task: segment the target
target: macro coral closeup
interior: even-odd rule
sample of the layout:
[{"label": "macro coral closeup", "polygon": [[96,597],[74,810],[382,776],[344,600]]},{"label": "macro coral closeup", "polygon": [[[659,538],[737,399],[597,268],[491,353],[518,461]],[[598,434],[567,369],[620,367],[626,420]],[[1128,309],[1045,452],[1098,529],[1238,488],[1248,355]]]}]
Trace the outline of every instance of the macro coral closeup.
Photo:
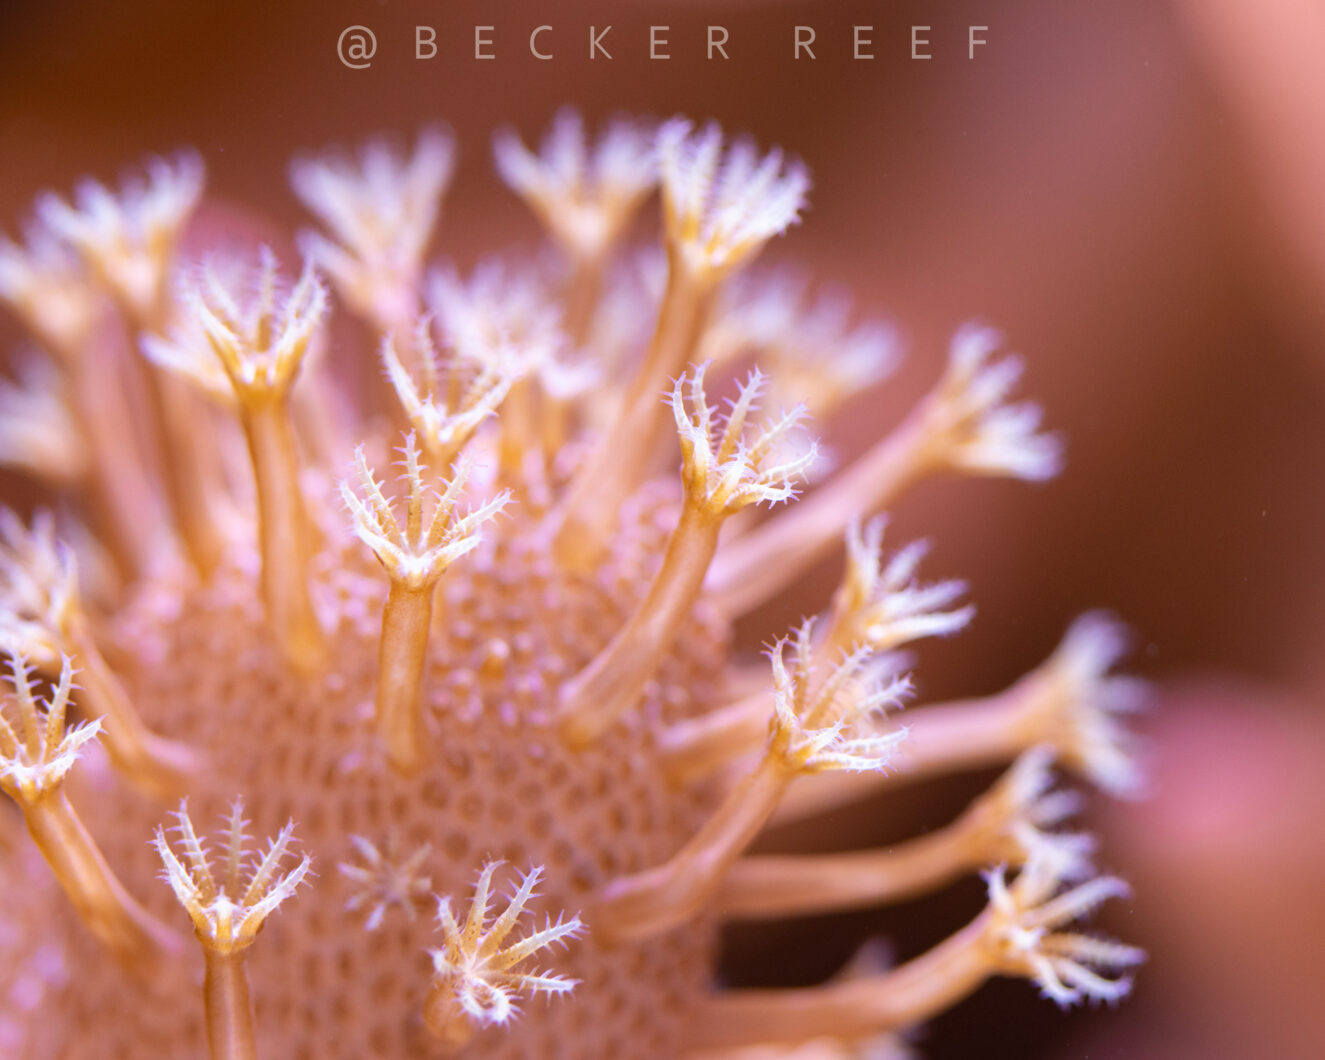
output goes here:
[{"label": "macro coral closeup", "polygon": [[[612,123],[590,137],[575,114],[562,113],[537,152],[505,130],[494,139],[498,173],[547,228],[545,253],[459,272],[426,261],[456,153],[446,130],[427,129],[407,153],[383,143],[296,160],[291,183],[321,227],[300,233],[301,262],[281,262],[271,249],[228,244],[198,258],[180,253],[205,180],[198,157],[154,160],[116,189],[87,181],[70,200],[44,195],[21,242],[0,244],[0,295],[42,348],[0,392],[0,458],[47,490],[52,506],[0,520],[0,629],[8,670],[0,729],[0,784],[14,805],[0,821],[0,1055],[17,1058],[244,1057],[844,1057],[908,1055],[905,1035],[996,976],[1024,977],[1058,1005],[1122,999],[1142,953],[1072,926],[1126,885],[1094,870],[1092,839],[1059,827],[1079,806],[1056,768],[1119,794],[1141,782],[1119,714],[1139,704],[1140,685],[1110,672],[1124,651],[1121,628],[1101,613],[1080,617],[1048,660],[1003,691],[979,699],[915,705],[907,645],[960,632],[975,613],[960,582],[921,578],[924,543],[885,542],[884,513],[912,483],[938,474],[1050,479],[1061,467],[1060,439],[1041,430],[1039,408],[1011,400],[1023,367],[991,329],[971,324],[954,335],[948,367],[926,398],[864,454],[835,468],[815,444],[814,424],[893,369],[894,333],[753,259],[800,218],[810,183],[800,163],[689,122]],[[722,924],[881,906],[983,872],[989,905],[963,929],[895,968],[868,955],[817,988],[735,990],[716,981]],[[828,855],[746,853],[758,837],[915,778],[1003,764],[1008,772],[950,826],[889,848]],[[765,662],[732,648],[732,626],[840,550],[841,584],[822,612],[770,636]],[[631,245],[655,189],[662,205],[661,249]],[[353,315],[371,348],[331,339],[336,312]],[[381,361],[371,388],[346,383],[352,359]]]}]

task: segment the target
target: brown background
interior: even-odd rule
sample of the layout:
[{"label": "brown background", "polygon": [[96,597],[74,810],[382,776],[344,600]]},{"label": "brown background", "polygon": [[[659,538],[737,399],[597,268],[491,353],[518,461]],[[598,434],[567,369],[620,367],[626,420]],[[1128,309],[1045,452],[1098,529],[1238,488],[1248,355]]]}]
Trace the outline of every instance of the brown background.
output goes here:
[{"label": "brown background", "polygon": [[[1138,629],[1139,668],[1160,681],[1166,708],[1155,715],[1156,796],[1146,808],[1104,815],[1114,862],[1133,874],[1142,892],[1133,916],[1111,924],[1156,951],[1134,1003],[1103,1020],[1061,1020],[1020,984],[998,984],[930,1032],[930,1055],[1309,1056],[1314,976],[1295,956],[1319,937],[1321,864],[1308,811],[1320,804],[1320,639],[1325,627],[1325,235],[1325,167],[1308,144],[1325,142],[1308,40],[1322,28],[1305,2],[1274,0],[1250,18],[1229,0],[1077,0],[1071,3],[974,2],[645,4],[601,0],[258,3],[6,3],[0,9],[0,225],[14,234],[39,189],[69,190],[83,173],[109,179],[147,153],[192,144],[206,158],[214,222],[290,229],[302,219],[284,177],[292,152],[447,119],[463,152],[436,250],[461,261],[537,238],[536,228],[490,173],[486,138],[503,121],[535,135],[565,102],[596,118],[618,110],[710,118],[802,154],[816,179],[806,222],[771,250],[852,287],[864,309],[893,316],[908,339],[907,370],[824,430],[847,451],[871,438],[934,378],[950,331],[971,316],[997,323],[1029,360],[1028,387],[1069,441],[1067,473],[1047,487],[945,482],[924,486],[897,512],[895,541],[923,533],[937,539],[931,572],[968,578],[980,613],[970,633],[922,654],[922,691],[937,696],[998,688],[1046,654],[1075,612],[1099,605],[1116,610]],[[819,956],[772,972],[785,938],[738,939],[732,974],[793,982],[827,972],[861,933],[863,917],[789,928],[797,943],[819,942]],[[971,789],[918,790],[850,827],[856,840],[941,824]],[[909,955],[967,914],[978,892],[967,886],[927,906],[868,919]],[[742,631],[754,643],[818,604],[833,568]],[[348,71],[335,59],[336,36],[352,22],[373,27],[380,45],[371,70]],[[730,63],[703,61],[705,23],[728,26]],[[557,59],[540,64],[526,52],[528,30],[546,21]],[[610,23],[613,61],[587,59],[588,25]],[[852,23],[875,24],[872,62],[850,61]],[[792,60],[792,26],[816,27],[818,61]],[[412,25],[437,27],[439,58],[412,59]],[[473,25],[495,25],[496,61],[471,59]],[[670,24],[671,61],[648,60],[648,25]],[[931,25],[932,61],[908,59],[909,25]],[[967,25],[988,24],[988,46],[966,61]],[[7,319],[0,326],[6,348],[19,336]]]}]

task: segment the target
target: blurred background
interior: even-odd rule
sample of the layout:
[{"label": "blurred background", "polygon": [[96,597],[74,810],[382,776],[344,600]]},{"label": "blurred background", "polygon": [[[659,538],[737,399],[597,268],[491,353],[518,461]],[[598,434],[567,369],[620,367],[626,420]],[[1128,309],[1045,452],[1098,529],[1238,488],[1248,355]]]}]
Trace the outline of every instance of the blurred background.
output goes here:
[{"label": "blurred background", "polygon": [[[147,154],[193,145],[209,167],[208,224],[288,234],[305,221],[285,180],[291,154],[447,120],[462,149],[435,252],[461,262],[539,239],[534,222],[491,173],[490,130],[504,122],[537,137],[559,105],[575,104],[593,121],[616,111],[709,118],[802,155],[816,181],[806,221],[768,252],[854,290],[862,314],[891,317],[907,339],[906,368],[823,430],[847,454],[873,438],[935,379],[953,328],[971,317],[995,323],[1029,362],[1026,388],[1068,440],[1068,470],[1048,486],[940,481],[918,489],[895,514],[893,540],[932,536],[931,575],[968,578],[979,613],[969,633],[924,651],[919,674],[925,698],[996,690],[1045,657],[1075,613],[1103,605],[1136,629],[1136,669],[1157,681],[1156,707],[1142,724],[1151,742],[1153,789],[1147,802],[1098,809],[1107,867],[1132,879],[1139,898],[1106,926],[1152,951],[1134,997],[1118,1013],[1060,1015],[1020,983],[995,983],[923,1032],[927,1056],[1292,1058],[1324,1056],[1325,848],[1317,815],[1325,799],[1325,243],[1325,5],[1303,0],[1075,0],[1067,4],[996,4],[984,0],[626,3],[616,0],[323,0],[314,6],[139,0],[134,4],[6,2],[0,5],[0,230],[16,236],[39,190],[67,192],[83,174],[110,181]],[[726,974],[737,982],[808,982],[832,972],[866,932],[889,936],[900,959],[913,955],[968,917],[981,892],[976,881],[880,915],[829,918],[733,936]],[[886,842],[945,823],[989,777],[912,788],[837,825],[822,845]],[[831,565],[740,631],[753,644],[820,605],[837,572]],[[352,23],[371,27],[379,44],[370,69],[349,70],[336,59],[337,36]],[[705,25],[728,28],[730,61],[705,61]],[[540,63],[527,52],[528,32],[546,22],[555,59]],[[873,61],[852,60],[852,25],[873,25]],[[792,59],[795,25],[814,26],[816,60]],[[611,24],[608,60],[588,58],[588,26]],[[472,60],[474,25],[493,25],[494,61]],[[438,56],[414,60],[414,25],[435,27]],[[668,24],[669,61],[649,60],[649,25]],[[930,61],[910,59],[910,26],[929,25]],[[989,26],[975,60],[967,60],[968,26]],[[0,319],[0,349],[19,342],[17,324]]]}]

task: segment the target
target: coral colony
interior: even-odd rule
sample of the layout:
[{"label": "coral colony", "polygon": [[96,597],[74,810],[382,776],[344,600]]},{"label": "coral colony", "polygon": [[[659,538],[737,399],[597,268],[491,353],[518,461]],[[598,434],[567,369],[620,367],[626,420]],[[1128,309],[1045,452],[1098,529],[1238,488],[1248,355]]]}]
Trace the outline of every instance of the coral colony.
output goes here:
[{"label": "coral colony", "polygon": [[[197,157],[156,160],[117,190],[87,181],[71,200],[43,195],[21,243],[0,243],[0,294],[40,347],[1,390],[0,456],[58,496],[54,510],[0,517],[0,632],[5,667],[0,784],[15,805],[0,821],[0,1053],[7,1057],[707,1057],[902,1055],[901,1037],[996,976],[1024,976],[1059,1005],[1123,997],[1142,953],[1071,926],[1125,884],[1093,873],[1090,838],[1057,828],[1077,805],[1051,774],[1059,766],[1116,792],[1138,783],[1117,713],[1135,704],[1137,682],[1109,674],[1123,647],[1111,620],[1085,615],[1041,667],[989,698],[895,709],[912,695],[899,647],[959,631],[973,616],[959,583],[921,579],[922,545],[886,543],[881,512],[918,478],[945,473],[1048,479],[1060,456],[1033,406],[1008,401],[1022,368],[988,329],[961,329],[935,388],[888,436],[834,473],[819,473],[810,427],[893,366],[892,334],[751,261],[798,218],[810,182],[800,164],[685,121],[610,125],[590,141],[575,114],[561,114],[538,153],[505,131],[495,141],[498,172],[544,224],[555,252],[522,264],[484,263],[468,278],[424,262],[454,158],[448,134],[428,130],[407,157],[382,144],[296,161],[292,185],[321,225],[301,234],[302,262],[290,267],[265,248],[183,261],[176,249],[204,185]],[[957,933],[898,967],[858,962],[823,986],[791,990],[725,990],[713,978],[723,921],[807,916],[908,898],[980,871],[989,905]],[[759,834],[914,778],[1002,763],[1009,772],[949,827],[892,848],[826,856],[746,855]],[[764,664],[730,650],[730,625],[846,544],[841,585],[824,611],[775,636]],[[377,392],[352,392],[325,355],[332,311],[357,316],[382,370]],[[661,193],[663,253],[621,244],[655,187]]]}]

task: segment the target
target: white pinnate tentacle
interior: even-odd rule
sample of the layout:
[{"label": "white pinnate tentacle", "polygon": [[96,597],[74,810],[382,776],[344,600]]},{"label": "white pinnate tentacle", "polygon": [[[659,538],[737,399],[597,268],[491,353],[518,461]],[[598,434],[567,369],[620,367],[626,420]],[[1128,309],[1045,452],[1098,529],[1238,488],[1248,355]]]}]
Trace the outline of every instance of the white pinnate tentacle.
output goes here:
[{"label": "white pinnate tentacle", "polygon": [[12,384],[0,379],[0,465],[25,470],[62,485],[76,484],[86,473],[90,463],[87,443],[78,414],[68,401],[59,375],[48,362],[29,358],[19,364],[19,382]]},{"label": "white pinnate tentacle", "polygon": [[[7,645],[9,679],[14,695],[3,697],[5,710],[0,710],[0,788],[22,804],[35,802],[57,791],[89,742],[97,738],[101,729],[101,720],[85,721],[66,729],[65,720],[73,685],[73,666],[68,656],[61,657],[59,678],[47,698],[38,700],[32,684],[34,673],[16,650]],[[9,720],[12,714],[17,714],[17,724]]]},{"label": "white pinnate tentacle", "polygon": [[445,127],[433,126],[422,130],[411,153],[402,153],[384,140],[370,140],[353,159],[332,151],[294,161],[289,174],[298,197],[321,220],[333,238],[312,230],[300,232],[300,249],[330,276],[338,291],[355,310],[386,330],[416,313],[424,259],[454,167],[454,140]]},{"label": "white pinnate tentacle", "polygon": [[1009,404],[1007,400],[1023,372],[1022,360],[1014,355],[993,359],[1002,344],[1001,334],[990,328],[969,323],[958,330],[952,341],[948,368],[929,404],[927,428],[930,458],[939,465],[972,474],[1010,476],[1038,482],[1054,477],[1062,467],[1062,440],[1055,435],[1040,433],[1041,409],[1034,403]]},{"label": "white pinnate tentacle", "polygon": [[880,516],[863,524],[854,521],[846,534],[846,564],[843,579],[834,597],[830,638],[842,648],[866,644],[876,651],[890,651],[902,645],[926,637],[951,635],[963,629],[974,615],[974,606],[950,607],[966,592],[966,584],[955,579],[921,585],[915,577],[919,564],[930,548],[926,541],[913,542],[886,558],[881,547],[887,518]]},{"label": "white pinnate tentacle", "polygon": [[1056,930],[1085,916],[1108,899],[1131,897],[1130,887],[1117,877],[1097,877],[1061,892],[1062,878],[1056,865],[1031,861],[1010,885],[1001,866],[987,874],[990,918],[984,932],[985,946],[1000,973],[1031,978],[1045,995],[1064,1008],[1087,1000],[1118,1001],[1130,991],[1131,979],[1124,973],[1108,979],[1104,972],[1122,973],[1146,960],[1144,951],[1112,941]]},{"label": "white pinnate tentacle", "polygon": [[28,526],[9,508],[0,508],[0,609],[6,617],[4,623],[12,636],[21,635],[22,651],[43,659],[66,649],[62,647],[78,614],[79,596],[78,570],[74,553],[55,537],[55,521],[50,511],[38,510]]},{"label": "white pinnate tentacle", "polygon": [[796,483],[804,479],[817,456],[816,445],[782,459],[777,448],[807,417],[803,407],[794,408],[756,428],[747,429],[746,420],[753,410],[766,378],[754,369],[725,416],[715,416],[704,391],[705,364],[699,366],[675,380],[670,401],[683,455],[683,479],[690,503],[725,517],[751,504],[787,502],[797,495]]},{"label": "white pinnate tentacle", "polygon": [[761,158],[749,140],[737,140],[724,154],[722,131],[713,123],[696,132],[689,121],[674,119],[663,124],[657,138],[667,237],[692,275],[699,277],[719,277],[748,261],[772,238],[798,220],[809,186],[808,171],[797,161],[786,162],[777,148]]},{"label": "white pinnate tentacle", "polygon": [[[354,531],[374,553],[393,580],[417,588],[436,581],[452,563],[478,546],[483,524],[496,517],[511,499],[506,490],[485,503],[460,514],[457,506],[475,466],[473,457],[463,453],[440,492],[425,483],[426,468],[421,463],[413,432],[407,435],[402,450],[408,492],[406,519],[403,527],[368,465],[363,445],[356,449],[355,462],[358,490],[347,481],[341,483],[341,496],[351,515]],[[425,501],[432,497],[431,512],[424,516]]]},{"label": "white pinnate tentacle", "polygon": [[282,288],[277,260],[270,248],[262,246],[256,268],[239,268],[235,262],[207,263],[180,283],[178,296],[188,313],[187,323],[176,326],[166,339],[147,339],[142,350],[151,360],[184,376],[213,397],[227,398],[225,382],[238,404],[248,405],[271,396],[288,394],[328,306],[327,293],[308,260],[297,279],[286,291]]},{"label": "white pinnate tentacle", "polygon": [[579,982],[554,973],[519,967],[537,954],[552,947],[562,947],[585,932],[579,917],[566,918],[562,913],[555,922],[548,920],[543,928],[507,942],[526,915],[526,905],[537,897],[535,890],[545,871],[538,865],[523,875],[505,909],[495,919],[489,919],[494,876],[505,863],[497,861],[483,865],[463,925],[456,917],[450,897],[439,897],[437,921],[443,936],[443,946],[427,951],[433,962],[433,974],[423,1020],[430,1033],[445,1042],[459,1044],[469,1039],[477,1028],[507,1023],[518,1014],[518,999],[533,994],[557,995],[570,993]]},{"label": "white pinnate tentacle", "polygon": [[1083,801],[1078,792],[1054,788],[1053,766],[1055,754],[1052,748],[1043,746],[1024,752],[991,790],[974,804],[968,816],[974,827],[977,847],[983,855],[983,863],[1008,862],[1018,864],[1036,863],[1062,881],[1082,880],[1092,872],[1092,858],[1097,846],[1094,837],[1083,833],[1050,830],[1081,809]]},{"label": "white pinnate tentacle", "polygon": [[1051,658],[1026,680],[1034,684],[1026,715],[1040,740],[1053,746],[1064,763],[1114,795],[1134,797],[1143,792],[1143,773],[1137,756],[1137,740],[1120,719],[1143,708],[1149,687],[1140,679],[1111,672],[1127,651],[1129,634],[1121,622],[1104,612],[1088,612],[1074,621]]},{"label": "white pinnate tentacle", "polygon": [[80,360],[88,337],[96,321],[102,298],[78,255],[42,223],[29,225],[22,245],[0,236],[0,300],[10,305],[32,333],[55,355],[72,367]]},{"label": "white pinnate tentacle", "polygon": [[179,237],[202,196],[205,174],[200,157],[187,151],[172,159],[154,158],[147,163],[145,178],[136,175],[125,180],[117,193],[96,181],[86,180],[77,186],[73,204],[51,193],[40,197],[36,212],[47,229],[78,251],[97,278],[140,323],[159,322],[168,274]]},{"label": "white pinnate tentacle", "polygon": [[890,377],[901,361],[901,341],[896,326],[879,319],[852,324],[852,301],[845,291],[825,287],[811,297],[806,276],[782,266],[738,274],[723,289],[719,304],[700,347],[699,359],[723,364],[747,355],[768,369],[774,398],[789,403],[802,400],[816,418],[830,414],[847,401]]},{"label": "white pinnate tentacle", "polygon": [[407,369],[391,336],[384,338],[381,351],[384,370],[412,427],[420,436],[423,447],[433,461],[444,463],[458,453],[484,422],[495,414],[517,377],[516,364],[512,359],[489,355],[487,350],[464,346],[443,356],[432,339],[432,317],[422,317],[414,331],[414,349],[419,367],[419,380]]},{"label": "white pinnate tentacle", "polygon": [[504,182],[520,195],[572,258],[591,259],[601,255],[618,237],[658,178],[656,154],[652,130],[637,123],[621,121],[610,122],[590,146],[580,115],[571,108],[559,111],[537,154],[529,150],[512,130],[500,129],[493,137],[494,158]]},{"label": "white pinnate tentacle", "polygon": [[262,854],[250,848],[242,817],[242,800],[236,798],[227,825],[223,875],[217,879],[205,842],[195,831],[185,800],[174,815],[177,852],[167,837],[167,829],[157,826],[153,843],[163,865],[162,879],[169,884],[191,919],[197,937],[211,953],[233,955],[248,948],[271,913],[292,896],[311,873],[311,857],[305,854],[291,867],[286,868],[293,855],[294,823],[288,821]]},{"label": "white pinnate tentacle", "polygon": [[407,921],[414,922],[418,906],[431,894],[431,878],[420,873],[431,854],[431,844],[422,844],[406,856],[393,836],[389,835],[381,848],[363,835],[350,835],[350,840],[356,851],[355,861],[339,863],[338,871],[357,888],[344,905],[348,911],[368,910],[363,926],[366,931],[373,932],[379,928],[389,910],[399,908]]},{"label": "white pinnate tentacle", "polygon": [[542,362],[556,360],[564,354],[567,341],[561,329],[561,311],[543,278],[532,266],[516,267],[491,259],[482,262],[465,280],[451,267],[431,270],[427,285],[427,303],[446,339],[461,354],[472,358],[508,361],[517,378],[535,372]]},{"label": "white pinnate tentacle", "polygon": [[[770,723],[769,752],[783,760],[794,773],[815,773],[827,770],[874,771],[885,769],[907,732],[903,727],[884,732],[878,727],[887,709],[899,706],[911,691],[910,677],[874,671],[872,653],[866,648],[851,653],[825,673],[816,666],[812,620],[802,624],[791,637],[780,640],[769,652],[774,684],[774,714]],[[784,655],[790,645],[793,659],[789,666]]]}]

